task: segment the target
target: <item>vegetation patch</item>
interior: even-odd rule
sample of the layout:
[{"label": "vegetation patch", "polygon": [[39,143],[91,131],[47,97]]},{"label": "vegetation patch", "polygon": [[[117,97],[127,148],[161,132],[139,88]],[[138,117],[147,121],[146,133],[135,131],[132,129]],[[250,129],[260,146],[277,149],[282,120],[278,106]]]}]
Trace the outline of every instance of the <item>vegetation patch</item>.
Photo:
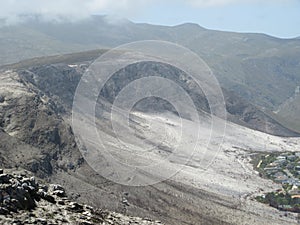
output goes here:
[{"label": "vegetation patch", "polygon": [[256,200],[265,204],[267,204],[280,210],[300,213],[300,153],[260,153],[253,156],[252,161],[254,169],[258,171],[261,177],[273,180],[273,181],[282,185],[282,188],[274,192],[268,193],[264,195],[256,197]]}]

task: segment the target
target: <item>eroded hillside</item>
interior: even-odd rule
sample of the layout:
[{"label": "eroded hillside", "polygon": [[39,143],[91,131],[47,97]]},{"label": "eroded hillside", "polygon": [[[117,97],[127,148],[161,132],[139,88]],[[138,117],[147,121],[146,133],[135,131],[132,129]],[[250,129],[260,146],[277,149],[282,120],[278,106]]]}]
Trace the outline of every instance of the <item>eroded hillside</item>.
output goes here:
[{"label": "eroded hillside", "polygon": [[[15,70],[7,70],[0,73],[1,84],[0,88],[1,142],[0,146],[1,156],[1,165],[8,167],[22,167],[51,182],[63,185],[70,197],[82,203],[135,216],[158,219],[169,224],[268,224],[291,224],[296,223],[296,215],[290,214],[287,218],[277,211],[253,200],[252,195],[277,188],[272,182],[260,178],[251,167],[249,160],[253,151],[294,151],[299,142],[298,138],[282,138],[269,135],[228,122],[228,127],[225,133],[218,131],[206,156],[211,159],[219,144],[224,140],[222,147],[212,162],[211,166],[207,169],[202,168],[203,152],[205,148],[201,147],[185,166],[186,160],[189,156],[190,143],[195,139],[194,131],[198,125],[188,119],[183,121],[188,125],[184,133],[186,150],[179,155],[174,155],[171,161],[167,160],[164,166],[171,168],[179,166],[184,168],[176,176],[169,180],[154,185],[143,187],[133,187],[121,185],[108,180],[95,172],[83,158],[75,141],[75,137],[70,125],[71,110],[74,92],[82,75],[89,63],[81,59],[80,63],[73,62],[36,66],[32,65]],[[152,116],[153,111],[145,111],[145,101],[134,113],[135,126],[131,127],[140,133],[136,140],[147,138],[151,135],[145,126],[149,123],[153,124],[158,138],[145,146],[157,146],[161,132],[167,127],[170,135],[177,132],[179,122],[177,115],[161,112],[161,116]],[[227,95],[227,109],[232,116],[231,120],[251,127],[261,123],[251,123],[252,119],[265,121],[264,114],[253,106],[241,103],[236,97]],[[99,131],[111,145],[108,149],[123,157],[122,148],[118,145],[108,120],[109,101],[103,101],[99,106],[103,112],[98,119]],[[151,152],[153,159],[164,156],[173,152],[172,142],[165,142],[158,151]],[[203,116],[202,134],[203,144],[207,142],[210,129],[208,117]],[[208,110],[202,93],[198,93],[198,103],[199,111]],[[107,89],[103,96],[109,98],[114,95],[118,92]],[[175,70],[170,72],[169,76],[175,76],[181,72]],[[162,64],[157,72],[164,72],[167,68]],[[138,70],[140,65],[133,65],[129,71]],[[281,127],[269,120],[271,127]],[[119,80],[121,86],[126,84],[127,80]],[[275,129],[269,129],[270,134],[279,131]],[[126,78],[128,73],[124,70],[122,75]],[[152,64],[147,66],[151,73]],[[186,90],[193,95],[193,89]],[[279,132],[286,132],[283,127]],[[270,126],[264,126],[260,129],[265,129]],[[129,138],[124,134],[123,139]],[[138,78],[139,74],[132,75]]]}]

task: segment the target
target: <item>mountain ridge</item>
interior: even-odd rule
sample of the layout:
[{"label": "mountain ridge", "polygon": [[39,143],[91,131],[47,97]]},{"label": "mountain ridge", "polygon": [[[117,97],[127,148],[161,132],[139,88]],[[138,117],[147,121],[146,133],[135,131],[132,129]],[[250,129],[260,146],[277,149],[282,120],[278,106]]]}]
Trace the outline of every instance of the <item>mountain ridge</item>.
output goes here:
[{"label": "mountain ridge", "polygon": [[0,57],[0,65],[9,64],[25,59],[36,57],[61,54],[98,49],[107,49],[131,42],[143,40],[160,40],[174,42],[190,49],[200,56],[210,66],[222,87],[235,92],[241,97],[259,106],[270,110],[274,110],[293,94],[292,90],[300,83],[300,64],[297,60],[300,56],[300,39],[280,39],[262,34],[227,32],[209,30],[191,23],[175,26],[163,26],[147,24],[136,24],[132,22],[120,23],[110,23],[102,16],[95,16],[90,19],[75,23],[50,23],[38,21],[33,21],[13,26],[0,28],[0,50],[4,53]]}]

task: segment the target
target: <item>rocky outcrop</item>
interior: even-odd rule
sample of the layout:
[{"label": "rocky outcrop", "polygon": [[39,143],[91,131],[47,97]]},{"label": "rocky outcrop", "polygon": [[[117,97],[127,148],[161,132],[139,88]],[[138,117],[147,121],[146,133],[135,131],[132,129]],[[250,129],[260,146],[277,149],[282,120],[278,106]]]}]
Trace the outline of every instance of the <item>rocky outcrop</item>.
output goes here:
[{"label": "rocky outcrop", "polygon": [[[64,120],[61,114],[63,109],[58,100],[52,100],[52,96],[48,96],[31,83],[25,79],[20,77],[16,72],[10,71],[6,71],[0,75],[1,84],[0,95],[3,101],[0,105],[0,131],[1,141],[0,148],[4,157],[17,163],[10,166],[21,166],[26,169],[36,173],[39,177],[46,177],[52,174],[59,167],[60,169],[67,170],[76,166],[76,162],[73,166],[68,166],[72,163],[62,156],[69,155],[73,162],[78,161],[81,156],[77,150],[75,139],[71,128]],[[12,153],[9,149],[15,149]],[[54,82],[60,83],[58,80]]]},{"label": "rocky outcrop", "polygon": [[0,168],[0,224],[79,224],[83,225],[102,224],[154,224],[162,224],[158,221],[144,220],[140,218],[125,216],[121,214],[96,209],[90,206],[71,201],[66,196],[65,190],[62,186],[55,184],[45,185],[38,182],[35,177],[29,177],[29,173],[25,171],[11,172],[5,172]]}]

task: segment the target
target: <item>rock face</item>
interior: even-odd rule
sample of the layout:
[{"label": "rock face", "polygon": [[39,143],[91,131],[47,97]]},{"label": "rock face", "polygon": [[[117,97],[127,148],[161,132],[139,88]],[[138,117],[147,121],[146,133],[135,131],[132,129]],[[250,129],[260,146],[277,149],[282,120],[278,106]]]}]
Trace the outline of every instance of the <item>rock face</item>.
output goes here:
[{"label": "rock face", "polygon": [[144,220],[140,218],[132,217],[128,217],[121,214],[111,212],[103,211],[99,209],[95,209],[90,206],[71,201],[67,198],[63,187],[55,184],[45,185],[38,183],[35,177],[28,177],[29,173],[25,171],[20,171],[12,173],[6,173],[2,170],[0,170],[0,224],[80,224],[84,225],[101,224],[161,224],[159,221]]},{"label": "rock face", "polygon": [[[70,127],[63,119],[61,113],[62,109],[59,106],[59,100],[55,104],[53,100],[25,79],[20,78],[18,74],[10,71],[1,74],[1,87],[0,94],[4,100],[0,105],[0,125],[1,147],[4,151],[2,156],[6,158],[3,162],[10,160],[16,162],[15,164],[7,163],[11,166],[21,166],[35,173],[41,177],[45,177],[51,175],[57,166],[52,163],[55,159],[55,164],[59,163],[61,169],[65,169],[75,166],[61,157],[61,153],[66,154],[71,154],[76,151],[76,147],[75,138]],[[81,156],[77,155],[74,161],[78,161]],[[10,151],[10,149],[15,149],[15,151]]]}]

